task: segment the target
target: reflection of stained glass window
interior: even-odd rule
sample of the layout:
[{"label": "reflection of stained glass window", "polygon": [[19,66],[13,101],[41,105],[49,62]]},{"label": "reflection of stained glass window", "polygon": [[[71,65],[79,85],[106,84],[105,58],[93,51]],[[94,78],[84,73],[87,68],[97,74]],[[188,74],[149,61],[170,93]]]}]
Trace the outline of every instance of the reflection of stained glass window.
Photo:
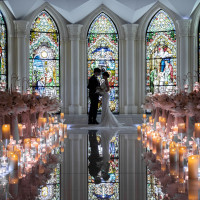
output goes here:
[{"label": "reflection of stained glass window", "polygon": [[[91,130],[90,132],[89,130],[88,145],[88,155],[89,161],[88,170],[88,199],[92,200],[103,199],[112,199],[116,200],[119,199],[119,135],[112,136],[110,137],[109,135],[110,133],[102,131],[101,135],[95,131]],[[99,184],[95,184],[95,180],[94,176],[90,174],[89,164],[90,165],[91,165],[95,167],[94,162],[92,165],[91,163],[92,161],[92,157],[93,159],[97,159],[95,149],[97,150],[98,148],[98,154],[101,158],[102,156],[102,161],[97,161],[98,163],[97,165],[101,168],[97,176],[101,178],[101,183]],[[102,172],[104,168],[103,163],[106,155],[104,151],[106,148],[109,152],[109,168],[108,173],[110,177],[109,180],[105,181],[102,177]],[[92,152],[92,148],[93,150],[95,152]],[[94,172],[94,169],[91,171]],[[96,149],[95,147],[96,144]]]},{"label": "reflection of stained glass window", "polygon": [[59,46],[60,40],[59,36],[59,32],[57,26],[52,18],[46,11],[42,11],[37,17],[33,23],[31,27],[30,36],[30,59],[29,57],[30,65],[30,73],[29,71],[30,77],[30,85],[32,89],[36,89],[40,94],[46,93],[46,95],[55,95],[59,96],[60,79],[59,78],[59,55],[60,57]]},{"label": "reflection of stained glass window", "polygon": [[176,84],[176,72],[177,68],[176,49],[176,35],[175,26],[173,22],[169,16],[163,10],[159,10],[156,14],[152,19],[147,29],[146,38],[146,91],[151,93],[162,91],[170,91]]},{"label": "reflection of stained glass window", "polygon": [[[60,172],[61,166],[59,162],[57,165],[56,163],[54,170],[53,168],[53,172],[50,175],[50,179],[47,181],[46,186],[43,186],[39,189],[40,193],[38,197],[37,196],[37,200],[60,200]],[[57,148],[51,153],[54,154],[60,154],[60,150],[61,149]]]},{"label": "reflection of stained glass window", "polygon": [[7,29],[5,21],[3,15],[0,10],[0,81],[3,82],[7,83],[8,82],[7,77],[7,73],[8,75],[7,70]]},{"label": "reflection of stained glass window", "polygon": [[[92,23],[89,29],[88,34],[88,80],[93,74],[94,67],[95,68],[105,69],[110,75],[109,79],[110,89],[110,107],[112,112],[117,113],[119,112],[119,97],[118,86],[119,88],[118,81],[118,35],[117,30],[114,24],[110,18],[105,14],[101,13]],[[101,111],[101,101],[99,104],[99,111]]]}]

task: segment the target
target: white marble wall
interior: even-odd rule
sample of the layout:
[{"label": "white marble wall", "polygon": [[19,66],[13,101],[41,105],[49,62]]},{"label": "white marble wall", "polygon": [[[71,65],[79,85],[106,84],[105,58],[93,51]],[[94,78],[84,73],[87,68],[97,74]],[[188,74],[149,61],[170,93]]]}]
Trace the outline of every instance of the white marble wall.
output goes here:
[{"label": "white marble wall", "polygon": [[[198,51],[197,53],[198,29],[198,25],[200,17],[200,6],[198,6],[190,19],[182,19],[162,4],[157,2],[152,8],[147,11],[145,15],[134,24],[131,24],[121,19],[114,13],[102,5],[85,18],[76,24],[70,24],[53,8],[47,3],[45,3],[31,14],[19,20],[14,18],[4,2],[0,2],[0,7],[5,17],[8,28],[8,61],[9,85],[11,85],[11,77],[12,73],[18,74],[21,79],[24,77],[28,79],[29,67],[29,35],[31,23],[40,12],[45,9],[52,15],[58,26],[60,33],[60,53],[61,97],[63,104],[62,111],[66,113],[75,114],[87,114],[87,32],[91,23],[97,15],[103,11],[112,19],[118,29],[119,37],[119,105],[121,114],[129,114],[142,112],[141,105],[144,101],[145,95],[145,38],[146,30],[150,20],[158,10],[162,9],[166,11],[174,22],[177,34],[177,73],[180,78],[180,85],[183,86],[183,78],[189,71],[192,75],[197,69]],[[193,78],[189,82],[194,83]]]}]

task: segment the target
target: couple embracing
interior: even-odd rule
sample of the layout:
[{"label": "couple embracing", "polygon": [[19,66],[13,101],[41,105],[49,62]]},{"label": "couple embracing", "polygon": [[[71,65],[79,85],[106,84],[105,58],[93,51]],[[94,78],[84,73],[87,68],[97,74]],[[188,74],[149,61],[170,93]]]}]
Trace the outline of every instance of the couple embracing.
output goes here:
[{"label": "couple embracing", "polygon": [[[108,72],[103,72],[102,76],[103,78],[101,81],[101,83],[99,82],[98,77],[101,73],[101,71],[99,68],[95,68],[94,71],[94,75],[89,79],[89,83],[87,88],[89,89],[89,97],[91,102],[90,106],[89,115],[88,124],[99,124],[98,126],[103,127],[118,127],[122,125],[117,121],[117,120],[110,110],[109,103],[109,96],[110,98],[109,91],[109,84],[108,80],[109,76]],[[102,97],[102,105],[101,122],[100,124],[96,121],[97,113],[99,98],[100,94]]]}]

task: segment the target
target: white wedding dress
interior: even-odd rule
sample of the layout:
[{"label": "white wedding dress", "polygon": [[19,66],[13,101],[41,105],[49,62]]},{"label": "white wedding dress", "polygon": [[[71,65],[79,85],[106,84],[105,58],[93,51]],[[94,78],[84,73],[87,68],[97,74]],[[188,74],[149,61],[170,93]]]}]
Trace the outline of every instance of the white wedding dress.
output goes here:
[{"label": "white wedding dress", "polygon": [[121,125],[115,117],[110,110],[109,103],[109,96],[110,98],[109,92],[106,92],[107,88],[106,83],[105,85],[105,80],[102,80],[101,84],[100,86],[101,90],[100,94],[102,95],[102,106],[101,123],[97,126],[102,127],[122,127],[122,123]]}]

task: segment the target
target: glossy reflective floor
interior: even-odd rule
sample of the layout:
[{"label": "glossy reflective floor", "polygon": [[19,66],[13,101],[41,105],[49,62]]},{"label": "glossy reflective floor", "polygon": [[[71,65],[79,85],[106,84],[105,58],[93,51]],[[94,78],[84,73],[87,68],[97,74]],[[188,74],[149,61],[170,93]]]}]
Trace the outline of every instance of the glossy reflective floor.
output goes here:
[{"label": "glossy reflective floor", "polygon": [[[68,137],[65,144],[64,161],[61,168],[61,199],[66,200],[87,200],[98,199],[143,200],[147,199],[146,172],[146,167],[142,159],[143,150],[141,145],[141,141],[137,141],[137,133],[136,126],[142,123],[142,115],[118,115],[117,118],[127,128],[115,129],[108,129],[96,130],[94,125],[87,126],[87,115],[81,116],[66,116],[66,120],[65,123],[69,124]],[[126,126],[132,126],[129,128]]]}]

